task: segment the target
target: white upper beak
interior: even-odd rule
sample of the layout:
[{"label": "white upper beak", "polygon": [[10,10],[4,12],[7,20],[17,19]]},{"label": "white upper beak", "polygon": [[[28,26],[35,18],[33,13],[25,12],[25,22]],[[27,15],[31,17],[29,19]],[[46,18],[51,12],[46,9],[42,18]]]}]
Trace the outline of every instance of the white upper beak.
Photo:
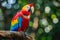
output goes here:
[{"label": "white upper beak", "polygon": [[34,11],[34,7],[32,5],[31,10],[33,14]]}]

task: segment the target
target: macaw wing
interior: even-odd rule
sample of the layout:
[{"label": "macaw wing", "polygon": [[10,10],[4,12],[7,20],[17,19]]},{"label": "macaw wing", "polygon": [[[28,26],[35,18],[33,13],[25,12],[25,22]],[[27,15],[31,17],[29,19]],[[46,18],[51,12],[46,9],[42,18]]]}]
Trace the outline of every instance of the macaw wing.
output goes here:
[{"label": "macaw wing", "polygon": [[22,17],[17,17],[16,19],[12,19],[11,23],[11,27],[10,30],[13,31],[18,31],[18,27],[20,27],[21,29],[22,23]]},{"label": "macaw wing", "polygon": [[18,20],[18,24],[21,29],[22,26],[22,17],[19,17]]}]

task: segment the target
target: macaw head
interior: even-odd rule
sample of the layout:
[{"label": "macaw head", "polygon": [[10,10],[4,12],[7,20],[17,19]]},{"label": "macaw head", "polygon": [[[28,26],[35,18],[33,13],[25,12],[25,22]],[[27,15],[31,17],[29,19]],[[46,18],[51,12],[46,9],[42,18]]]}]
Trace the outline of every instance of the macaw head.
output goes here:
[{"label": "macaw head", "polygon": [[26,18],[30,18],[30,14],[34,12],[34,8],[33,4],[29,4],[25,5],[22,9],[23,11],[23,14]]},{"label": "macaw head", "polygon": [[23,10],[25,10],[32,13],[34,12],[34,8],[33,4],[29,4],[25,5],[22,9]]}]

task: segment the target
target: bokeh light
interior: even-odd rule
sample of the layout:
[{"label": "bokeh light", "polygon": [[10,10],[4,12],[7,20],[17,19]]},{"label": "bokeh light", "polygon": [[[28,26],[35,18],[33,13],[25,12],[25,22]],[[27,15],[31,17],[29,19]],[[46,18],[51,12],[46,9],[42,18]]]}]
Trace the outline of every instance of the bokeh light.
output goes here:
[{"label": "bokeh light", "polygon": [[58,2],[54,1],[53,0],[53,4],[57,7],[59,7],[60,5]]},{"label": "bokeh light", "polygon": [[49,26],[45,27],[45,29],[44,29],[46,33],[50,32],[52,29],[53,28],[52,25],[47,25]]},{"label": "bokeh light", "polygon": [[40,11],[38,9],[35,13],[36,16],[39,16],[40,15]]},{"label": "bokeh light", "polygon": [[18,3],[17,5],[16,3],[14,6],[14,9],[18,9],[19,7]]},{"label": "bokeh light", "polygon": [[47,19],[44,18],[40,20],[40,22],[43,26],[47,26],[48,24],[48,23]]},{"label": "bokeh light", "polygon": [[31,27],[33,26],[33,22],[30,21],[29,24],[30,28]]},{"label": "bokeh light", "polygon": [[54,25],[55,24],[59,22],[58,18],[54,18],[53,21]]},{"label": "bokeh light", "polygon": [[46,6],[45,9],[45,13],[50,13],[51,9],[49,6]]},{"label": "bokeh light", "polygon": [[56,18],[56,16],[57,15],[53,14],[51,16],[52,19]]},{"label": "bokeh light", "polygon": [[38,27],[38,18],[36,17],[35,16],[33,26],[33,30],[36,30]]},{"label": "bokeh light", "polygon": [[6,4],[6,7],[7,9],[11,9],[12,5],[10,4]]},{"label": "bokeh light", "polygon": [[16,3],[16,0],[8,0],[8,4],[12,4]]},{"label": "bokeh light", "polygon": [[5,0],[3,3],[2,1],[2,6],[5,7],[6,7],[7,3]]}]

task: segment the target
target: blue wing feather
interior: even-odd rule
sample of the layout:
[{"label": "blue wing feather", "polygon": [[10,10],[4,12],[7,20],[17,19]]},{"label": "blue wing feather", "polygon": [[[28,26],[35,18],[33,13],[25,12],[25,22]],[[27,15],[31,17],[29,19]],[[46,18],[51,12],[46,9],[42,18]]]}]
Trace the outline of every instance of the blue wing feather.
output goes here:
[{"label": "blue wing feather", "polygon": [[12,27],[11,27],[10,31],[18,31],[18,27],[20,27],[21,29],[22,23],[22,17],[19,17],[18,19],[18,23],[16,24]]},{"label": "blue wing feather", "polygon": [[9,30],[13,31],[17,31],[18,29],[18,24],[16,24]]},{"label": "blue wing feather", "polygon": [[19,17],[18,20],[19,26],[21,29],[22,25],[22,17]]}]

